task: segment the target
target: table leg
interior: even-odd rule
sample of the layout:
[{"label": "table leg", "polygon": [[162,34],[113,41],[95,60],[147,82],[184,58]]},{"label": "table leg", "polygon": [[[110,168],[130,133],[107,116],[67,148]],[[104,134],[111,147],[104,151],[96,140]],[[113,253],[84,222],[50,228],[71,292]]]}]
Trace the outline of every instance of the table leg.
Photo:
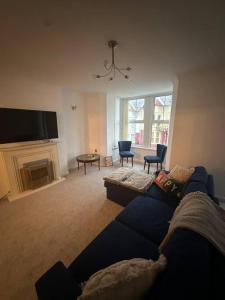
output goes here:
[{"label": "table leg", "polygon": [[100,158],[98,161],[99,171],[100,169]]},{"label": "table leg", "polygon": [[78,171],[79,169],[79,160],[78,162]]},{"label": "table leg", "polygon": [[86,176],[86,163],[84,161],[84,170]]}]

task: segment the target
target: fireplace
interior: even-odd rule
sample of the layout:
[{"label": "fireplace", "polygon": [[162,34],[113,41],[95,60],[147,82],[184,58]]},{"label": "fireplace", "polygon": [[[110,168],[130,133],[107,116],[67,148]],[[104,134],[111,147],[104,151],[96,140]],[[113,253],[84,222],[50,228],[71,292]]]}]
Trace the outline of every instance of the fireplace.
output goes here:
[{"label": "fireplace", "polygon": [[26,190],[35,189],[50,183],[54,180],[52,163],[50,160],[46,159],[41,159],[43,160],[39,160],[23,164],[23,168],[21,168],[21,175],[23,187],[24,192]]},{"label": "fireplace", "polygon": [[0,167],[3,174],[1,181],[3,182],[5,194],[7,194],[9,201],[13,201],[35,193],[42,189],[45,189],[64,180],[60,175],[60,172],[58,158],[57,142],[38,142],[40,143],[35,143],[4,145],[0,145]]}]

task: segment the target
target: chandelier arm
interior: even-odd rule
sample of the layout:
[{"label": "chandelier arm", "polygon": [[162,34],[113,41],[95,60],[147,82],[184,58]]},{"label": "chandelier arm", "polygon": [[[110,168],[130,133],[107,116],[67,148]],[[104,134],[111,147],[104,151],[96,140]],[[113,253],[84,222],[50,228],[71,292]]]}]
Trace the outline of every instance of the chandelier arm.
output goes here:
[{"label": "chandelier arm", "polygon": [[115,66],[114,64],[113,73],[113,80],[115,78],[116,70]]},{"label": "chandelier arm", "polygon": [[111,69],[110,68],[114,65],[111,63],[111,66],[110,64],[108,68],[106,63],[105,65],[104,63],[104,66],[107,71]]},{"label": "chandelier arm", "polygon": [[111,65],[109,70],[107,70],[109,71],[102,75],[99,75],[99,77],[105,77],[111,73],[113,65]]},{"label": "chandelier arm", "polygon": [[117,67],[115,63],[115,49],[118,45],[118,42],[114,40],[110,40],[109,42],[108,40],[108,45],[111,50],[111,54],[112,58],[111,64],[108,66],[108,62],[106,59],[104,62],[104,67],[106,71],[106,73],[102,75],[96,75],[96,78],[100,78],[105,77],[109,75],[110,76],[109,80],[113,80],[115,78],[117,70],[125,79],[129,79],[129,76],[123,71],[128,71],[128,73],[131,69],[130,67],[122,68]]},{"label": "chandelier arm", "polygon": [[120,70],[125,71],[131,71],[127,69],[130,67],[125,67],[127,68],[119,68]]},{"label": "chandelier arm", "polygon": [[126,75],[126,74],[122,72],[120,68],[116,67],[115,67],[117,71],[125,77]]}]

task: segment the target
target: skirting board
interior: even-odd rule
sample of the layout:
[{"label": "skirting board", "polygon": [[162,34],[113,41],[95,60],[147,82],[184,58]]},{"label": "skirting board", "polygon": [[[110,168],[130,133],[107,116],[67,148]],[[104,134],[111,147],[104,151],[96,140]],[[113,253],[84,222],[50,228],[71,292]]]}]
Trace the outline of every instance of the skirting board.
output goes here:
[{"label": "skirting board", "polygon": [[62,177],[54,181],[49,184],[43,186],[34,190],[29,190],[21,193],[15,196],[9,196],[7,197],[10,202],[13,201],[14,201],[21,198],[26,197],[30,195],[38,192],[48,188],[57,184],[65,180],[67,178]]}]

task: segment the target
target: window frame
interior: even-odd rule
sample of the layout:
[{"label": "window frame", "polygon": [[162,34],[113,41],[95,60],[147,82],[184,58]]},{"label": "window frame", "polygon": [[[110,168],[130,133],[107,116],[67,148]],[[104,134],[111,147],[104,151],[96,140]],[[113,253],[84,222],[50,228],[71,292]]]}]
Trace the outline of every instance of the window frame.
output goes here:
[{"label": "window frame", "polygon": [[[143,114],[143,119],[139,120],[129,120],[129,101],[137,100],[141,100],[143,99],[144,101],[144,105],[143,110],[144,108],[144,114],[145,114],[145,106],[146,102],[145,98],[136,98],[134,99],[129,99],[127,100],[128,110],[128,115],[127,119],[128,118],[127,122],[128,126],[128,132],[129,130],[129,124],[143,124],[145,129],[145,115],[144,116]],[[144,145],[144,143],[142,144],[137,144],[133,143],[133,145],[140,146],[140,147]],[[144,138],[143,136],[143,140],[144,142]]]},{"label": "window frame", "polygon": [[[142,96],[131,97],[125,98],[121,98],[120,115],[121,122],[120,131],[120,139],[124,139],[126,140],[128,136],[128,124],[131,123],[144,123],[144,131],[143,144],[140,144],[142,145],[132,143],[132,147],[136,148],[151,149],[155,149],[151,147],[152,133],[152,127],[153,123],[160,123],[169,124],[169,128],[170,128],[172,109],[173,104],[172,104],[171,105],[170,119],[168,121],[166,120],[155,120],[154,118],[155,104],[155,98],[158,97],[168,96],[171,95],[172,99],[172,103],[173,103],[173,94],[172,92],[165,92],[167,93],[162,93],[158,94]],[[144,109],[144,120],[135,120],[131,122],[128,122],[128,101],[131,100],[136,100],[139,99],[143,99],[145,100]],[[126,113],[127,111],[127,115],[126,117]]]}]

